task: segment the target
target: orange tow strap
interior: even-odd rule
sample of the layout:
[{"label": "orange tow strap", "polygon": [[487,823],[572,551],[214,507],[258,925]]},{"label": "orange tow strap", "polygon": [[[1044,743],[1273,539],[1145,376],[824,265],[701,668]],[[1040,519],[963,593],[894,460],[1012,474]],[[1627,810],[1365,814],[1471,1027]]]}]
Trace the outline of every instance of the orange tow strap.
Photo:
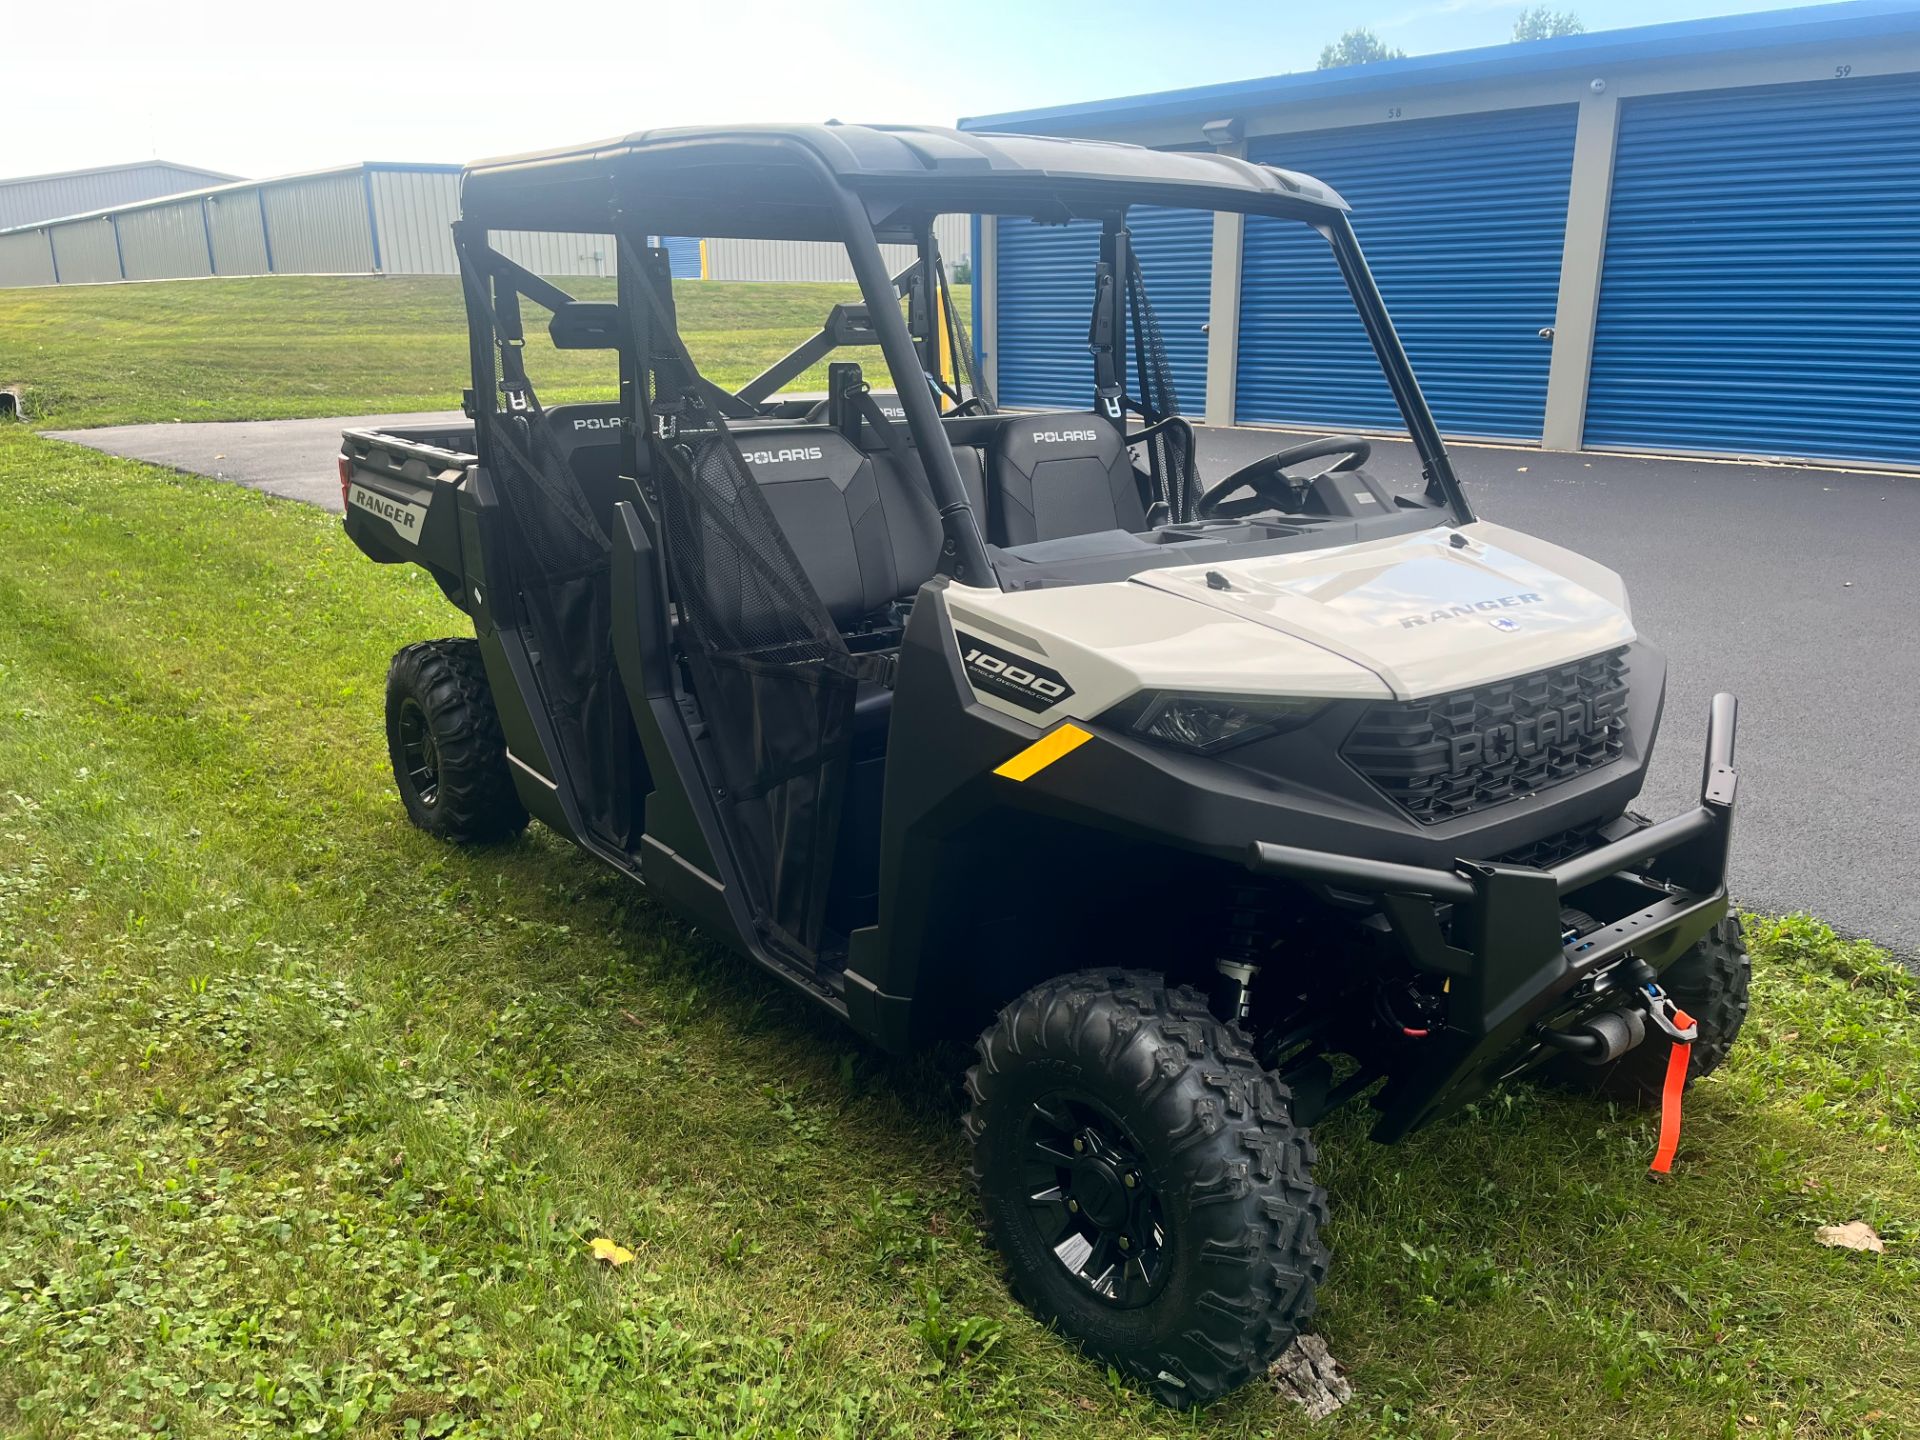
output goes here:
[{"label": "orange tow strap", "polygon": [[[1658,1148],[1650,1167],[1652,1172],[1663,1175],[1669,1173],[1677,1151],[1681,1124],[1682,1099],[1690,1062],[1691,1042],[1677,1041],[1671,1047],[1662,1098],[1662,1115]],[[1695,1023],[1691,1017],[1676,1008],[1673,1015],[1674,1022],[1682,1030],[1691,1029]]]}]

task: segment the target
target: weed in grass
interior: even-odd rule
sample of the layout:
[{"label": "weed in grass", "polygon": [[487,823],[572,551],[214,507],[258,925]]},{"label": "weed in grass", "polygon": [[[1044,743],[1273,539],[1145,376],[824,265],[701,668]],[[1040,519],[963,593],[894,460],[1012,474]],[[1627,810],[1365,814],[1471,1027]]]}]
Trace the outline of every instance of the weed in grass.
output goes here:
[{"label": "weed in grass", "polygon": [[1000,1321],[976,1314],[959,1315],[933,1285],[923,1282],[916,1287],[921,1312],[911,1328],[924,1343],[931,1359],[929,1373],[939,1375],[986,1356],[1004,1337],[1004,1326]]}]

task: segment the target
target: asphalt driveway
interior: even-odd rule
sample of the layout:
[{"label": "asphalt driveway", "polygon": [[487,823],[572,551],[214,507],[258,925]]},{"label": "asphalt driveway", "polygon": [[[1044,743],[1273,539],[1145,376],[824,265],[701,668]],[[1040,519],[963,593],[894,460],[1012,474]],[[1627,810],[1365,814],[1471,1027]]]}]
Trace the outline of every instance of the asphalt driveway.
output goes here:
[{"label": "asphalt driveway", "polygon": [[275,496],[303,501],[340,513],[343,508],[336,464],[342,431],[348,428],[423,425],[464,421],[459,412],[291,420],[130,425],[81,430],[44,432],[51,438],[76,442],[111,454],[151,462],[188,473],[233,481]]},{"label": "asphalt driveway", "polygon": [[[1666,719],[1639,809],[1659,817],[1694,802],[1709,698],[1723,688],[1741,697],[1741,810],[1735,850],[1735,894],[1754,909],[1812,911],[1844,931],[1870,936],[1913,961],[1920,950],[1920,745],[1920,562],[1920,478],[1661,458],[1564,454],[1461,445],[1453,453],[1470,500],[1482,517],[1564,544],[1619,571],[1627,581],[1638,629],[1666,649],[1670,663]],[[54,437],[340,510],[335,458],[340,430],[376,417],[340,419],[135,426],[56,433]],[[1213,478],[1300,438],[1265,430],[1221,429],[1202,433],[1202,472]],[[1405,443],[1380,442],[1373,463],[1385,476],[1409,480],[1418,469]],[[389,424],[437,422],[446,415],[382,417]]]}]

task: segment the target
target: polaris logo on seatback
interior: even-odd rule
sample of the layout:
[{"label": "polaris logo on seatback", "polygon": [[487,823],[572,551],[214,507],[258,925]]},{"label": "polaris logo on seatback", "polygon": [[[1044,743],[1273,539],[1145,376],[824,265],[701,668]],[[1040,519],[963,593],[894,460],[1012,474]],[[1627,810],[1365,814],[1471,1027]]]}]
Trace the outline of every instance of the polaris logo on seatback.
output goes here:
[{"label": "polaris logo on seatback", "polygon": [[1457,603],[1431,611],[1399,617],[1398,622],[1403,629],[1415,628],[1426,624],[1471,617],[1523,605],[1544,603],[1542,595],[1531,592],[1466,603]]},{"label": "polaris logo on seatback", "polygon": [[1059,431],[1043,431],[1033,432],[1032,438],[1035,443],[1065,443],[1094,441],[1099,438],[1098,432],[1092,429],[1076,429]]},{"label": "polaris logo on seatback", "polygon": [[625,424],[625,418],[620,416],[612,417],[596,417],[578,418],[573,421],[574,431],[615,429],[622,428]]},{"label": "polaris logo on seatback", "polygon": [[817,461],[823,458],[823,449],[819,446],[806,446],[773,450],[743,452],[743,459],[752,464],[771,464],[794,461]]},{"label": "polaris logo on seatback", "polygon": [[1035,713],[1043,712],[1075,693],[1059,672],[1029,659],[1001,651],[976,637],[956,631],[969,683],[977,691],[1008,701]]}]

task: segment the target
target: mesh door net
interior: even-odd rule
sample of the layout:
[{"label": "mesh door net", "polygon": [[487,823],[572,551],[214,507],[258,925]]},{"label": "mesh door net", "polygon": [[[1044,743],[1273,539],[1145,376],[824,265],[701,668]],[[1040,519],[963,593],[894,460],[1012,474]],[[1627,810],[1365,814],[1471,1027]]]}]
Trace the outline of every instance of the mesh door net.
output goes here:
[{"label": "mesh door net", "polygon": [[[573,787],[585,819],[610,840],[624,845],[631,825],[630,714],[615,670],[611,644],[610,541],[553,437],[538,399],[516,357],[501,388],[511,405],[490,418],[488,463],[513,521],[508,533],[517,583],[533,641],[536,672],[566,763],[579,780]],[[494,350],[516,355],[521,337],[518,297],[507,278],[497,279],[499,303],[488,292],[488,257],[467,253],[462,269],[468,291],[492,329],[493,346],[487,349],[478,394],[492,393]]]},{"label": "mesh door net", "polygon": [[852,656],[767,504],[724,418],[706,403],[699,377],[653,284],[643,280],[650,325],[649,388],[656,425],[653,444],[670,584],[680,613],[682,643],[718,770],[714,789],[738,866],[767,942],[809,960],[819,947],[845,780],[856,685],[885,671],[873,658]]}]

